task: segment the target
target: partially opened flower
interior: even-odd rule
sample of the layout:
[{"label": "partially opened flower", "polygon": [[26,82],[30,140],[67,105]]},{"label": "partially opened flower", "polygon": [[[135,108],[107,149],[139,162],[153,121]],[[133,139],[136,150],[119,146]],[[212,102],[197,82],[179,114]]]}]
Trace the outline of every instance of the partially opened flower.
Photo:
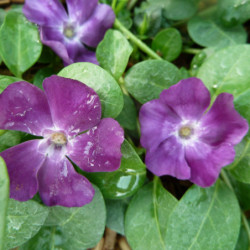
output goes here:
[{"label": "partially opened flower", "polygon": [[100,171],[113,171],[119,168],[121,159],[120,147],[124,139],[122,129],[114,119],[108,118],[101,119],[101,105],[98,95],[90,88],[78,81],[56,76],[52,76],[44,80],[43,85],[45,92],[24,81],[14,83],[7,87],[0,96],[0,129],[17,130],[29,133],[38,136],[42,136],[42,139],[36,139],[28,141],[8,149],[0,153],[6,162],[10,179],[10,197],[20,201],[25,201],[32,198],[39,191],[41,198],[46,205],[60,205],[69,207],[76,206],[82,206],[90,202],[94,195],[94,190],[90,182],[83,176],[75,172],[70,160],[76,164],[85,171],[93,172]]},{"label": "partially opened flower", "polygon": [[66,0],[68,13],[59,0],[26,0],[23,8],[23,12],[28,20],[38,25],[40,29],[40,36],[42,43],[53,49],[63,60],[66,65],[75,62],[88,62],[97,63],[95,52],[88,50],[86,46],[92,47],[96,47],[103,38],[106,30],[112,27],[115,17],[115,15],[111,7],[105,4],[98,4],[98,0]]},{"label": "partially opened flower", "polygon": [[180,179],[187,179],[202,187],[206,187],[212,185],[217,179],[222,167],[227,165],[233,162],[235,156],[234,145],[240,142],[248,130],[248,126],[247,121],[240,116],[234,108],[232,95],[227,93],[220,94],[215,101],[210,110],[206,111],[210,103],[210,95],[202,81],[196,78],[190,78],[181,81],[177,84],[162,92],[159,99],[153,100],[143,105],[140,111],[141,137],[141,145],[146,148],[146,164],[149,170],[158,176],[166,175],[170,175]]}]

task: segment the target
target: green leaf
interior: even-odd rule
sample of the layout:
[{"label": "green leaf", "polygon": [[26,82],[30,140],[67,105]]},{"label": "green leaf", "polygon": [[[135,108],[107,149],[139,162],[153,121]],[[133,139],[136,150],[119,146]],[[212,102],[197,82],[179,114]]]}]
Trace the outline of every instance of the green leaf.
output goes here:
[{"label": "green leaf", "polygon": [[236,244],[239,233],[240,225],[240,209],[236,198],[233,192],[223,183],[218,180],[216,184],[209,188],[205,189],[194,185],[187,191],[171,214],[168,222],[166,238],[167,249],[218,249],[218,250],[222,249],[233,250]]},{"label": "green leaf", "polygon": [[11,131],[7,131],[1,135],[0,136],[0,152],[4,151],[6,149],[16,145],[20,143],[21,141],[21,133],[18,131],[13,131],[9,130]]},{"label": "green leaf", "polygon": [[167,29],[160,31],[155,37],[152,43],[152,49],[161,54],[163,58],[169,61],[173,61],[175,59],[180,55],[182,48],[182,38],[180,33],[177,29],[173,28],[167,28]]},{"label": "green leaf", "polygon": [[194,41],[198,44],[205,47],[217,47],[222,48],[233,45],[238,44],[242,44],[246,43],[247,38],[247,34],[244,28],[240,25],[229,28],[223,27],[225,26],[220,25],[214,17],[208,18],[204,18],[197,16],[193,18],[188,22],[188,30],[189,34]]},{"label": "green leaf", "polygon": [[122,156],[121,165],[119,169],[113,172],[102,172],[90,173],[84,172],[84,174],[88,179],[99,187],[102,192],[103,196],[107,199],[122,199],[130,196],[134,194],[144,183],[146,176],[146,170],[144,164],[131,145],[125,140],[121,148]]},{"label": "green leaf", "polygon": [[102,111],[103,117],[111,117],[115,118],[121,111],[123,107],[123,97],[122,92],[119,86],[112,76],[100,67],[94,64],[88,63],[75,63],[66,67],[60,71],[58,75],[64,77],[74,79],[80,81],[84,83],[95,90],[99,96],[102,106]]},{"label": "green leaf", "polygon": [[120,78],[125,70],[128,63],[129,58],[133,50],[126,38],[119,31],[110,29],[106,33],[103,40],[100,42],[98,46],[96,51],[96,55],[101,67],[102,67],[110,73],[117,80]]},{"label": "green leaf", "polygon": [[106,217],[106,213],[105,204],[101,193],[97,187],[95,187],[95,194],[94,198],[92,202],[82,207],[74,207],[70,208],[58,206],[50,208],[50,213],[45,225],[51,225],[57,226],[61,232],[63,240],[64,239],[60,246],[63,249],[69,249],[80,250],[93,247],[97,244],[103,235],[105,227]]},{"label": "green leaf", "polygon": [[209,89],[214,98],[219,94],[223,92],[228,92],[234,95],[235,98],[240,94],[250,88],[250,45],[235,45],[222,50],[217,51],[206,60],[200,68],[198,72],[197,77],[202,79],[205,84]]},{"label": "green leaf", "polygon": [[124,104],[123,108],[121,112],[116,118],[116,119],[120,124],[122,127],[131,130],[135,130],[137,125],[136,126],[137,120],[137,113],[135,105],[133,101],[129,96],[125,95],[123,95],[124,100]]},{"label": "green leaf", "polygon": [[13,83],[18,81],[22,81],[23,80],[15,77],[10,76],[0,75],[0,95],[6,87]]},{"label": "green leaf", "polygon": [[9,197],[9,178],[7,168],[5,163],[3,159],[0,156],[0,250],[3,250],[6,227],[6,222],[7,224],[6,218],[8,205]]},{"label": "green leaf", "polygon": [[42,87],[43,80],[47,77],[51,76],[51,75],[55,74],[55,72],[53,68],[49,67],[44,67],[46,68],[40,68],[42,69],[38,70],[34,77],[33,84],[43,90],[43,85]]},{"label": "green leaf", "polygon": [[38,59],[41,53],[42,49],[42,45],[39,39],[39,35],[38,31],[37,26],[27,21],[23,14],[15,11],[11,11],[6,14],[4,22],[0,30],[0,54],[3,60],[6,65],[15,76],[21,78],[22,74],[34,64]]},{"label": "green leaf", "polygon": [[148,60],[143,62],[138,63],[129,70],[125,77],[125,86],[128,91],[135,99],[141,103],[145,103],[151,100],[159,97],[159,95],[163,90],[168,88],[179,81],[181,76],[179,71],[177,67],[169,62],[165,61],[153,60]]},{"label": "green leaf", "polygon": [[[245,225],[242,225],[240,231],[239,238],[238,236],[238,241],[236,245],[235,250],[249,250],[249,244],[247,232],[244,226]],[[248,222],[250,228],[250,224],[248,220]]]},{"label": "green leaf", "polygon": [[30,200],[25,202],[20,202],[15,200],[9,199],[9,205],[7,213],[7,228],[5,242],[4,240],[5,245],[5,249],[13,248],[19,246],[24,243],[35,235],[39,230],[44,223],[49,211],[48,208],[34,201]]},{"label": "green leaf", "polygon": [[124,229],[124,224],[125,212],[127,208],[129,202],[128,199],[124,199],[120,200],[106,200],[107,215],[107,219],[106,226],[114,231],[115,231],[120,234],[123,235],[125,234]]},{"label": "green leaf", "polygon": [[161,184],[159,179],[157,177],[152,184],[152,182],[148,184],[138,191],[130,203],[125,217],[125,233],[128,241],[133,250],[143,250],[147,249],[154,250],[166,249],[165,239],[167,227],[167,223],[169,219],[170,214],[176,205],[178,201],[166,190],[165,190]]}]

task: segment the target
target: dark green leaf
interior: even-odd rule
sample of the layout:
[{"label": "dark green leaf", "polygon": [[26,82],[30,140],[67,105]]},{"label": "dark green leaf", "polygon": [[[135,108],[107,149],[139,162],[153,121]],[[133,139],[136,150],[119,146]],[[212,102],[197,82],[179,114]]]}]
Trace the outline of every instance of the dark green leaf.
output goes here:
[{"label": "dark green leaf", "polygon": [[125,86],[128,91],[135,99],[141,103],[144,103],[153,99],[158,98],[162,90],[166,89],[176,83],[180,80],[180,72],[176,66],[166,61],[152,60],[146,60],[148,61],[141,62],[132,67],[128,72],[125,77]]},{"label": "dark green leaf", "polygon": [[[249,250],[249,244],[250,244],[248,240],[248,236],[245,228],[244,225],[242,225],[240,231],[239,238],[238,236],[238,241],[236,245],[235,250]],[[250,228],[250,224],[248,221],[249,226]]]},{"label": "dark green leaf", "polygon": [[133,195],[144,183],[146,175],[146,170],[144,164],[131,145],[125,140],[121,148],[122,156],[121,165],[119,169],[113,172],[105,172],[89,173],[85,172],[84,174],[90,181],[94,183],[99,187],[102,192],[103,196],[108,199],[121,199]]},{"label": "dark green leaf", "polygon": [[11,84],[18,81],[22,81],[23,80],[15,77],[10,76],[0,75],[0,95],[4,89]]},{"label": "dark green leaf", "polygon": [[27,20],[22,13],[14,11],[9,11],[6,15],[4,22],[0,30],[0,53],[3,60],[6,65],[14,75],[21,78],[22,74],[35,63],[38,59],[41,53],[42,49],[42,45],[40,41],[37,27],[33,24],[27,21]]},{"label": "dark green leaf", "polygon": [[106,33],[104,38],[99,44],[97,48],[96,55],[99,62],[102,67],[106,70],[118,80],[122,75],[125,70],[128,63],[129,58],[132,52],[132,48],[127,40],[119,31],[110,29]]},{"label": "dark green leaf", "polygon": [[7,224],[6,237],[4,242],[5,244],[5,249],[13,248],[19,246],[24,243],[35,235],[39,230],[44,223],[49,211],[47,207],[41,205],[34,201],[30,200],[25,202],[21,202],[14,200],[10,199],[7,214]]},{"label": "dark green leaf", "polygon": [[180,32],[177,29],[173,28],[167,28],[167,29],[160,31],[155,37],[152,44],[152,47],[156,52],[161,54],[163,58],[169,61],[173,61],[175,59],[180,55],[182,48],[182,40]]},{"label": "dark green leaf", "polygon": [[55,74],[54,69],[50,67],[44,67],[46,68],[42,68],[36,73],[34,77],[33,84],[43,90],[43,85],[42,87],[43,80],[47,77],[51,76],[51,75]]},{"label": "dark green leaf", "polygon": [[133,23],[132,18],[131,20],[131,15],[130,11],[129,11],[125,9],[121,10],[118,14],[117,17],[122,24],[128,29],[130,29]]},{"label": "dark green leaf", "polygon": [[236,198],[233,192],[223,183],[218,180],[216,184],[209,188],[204,189],[194,185],[187,191],[173,211],[169,218],[166,239],[167,249],[228,249],[226,250],[234,249],[238,238],[240,226],[240,209]]},{"label": "dark green leaf", "polygon": [[0,249],[2,250],[4,245],[4,241],[6,228],[6,218],[8,206],[9,196],[9,178],[7,168],[5,163],[3,159],[0,156]]},{"label": "dark green leaf", "polygon": [[125,233],[128,241],[133,250],[143,250],[147,249],[154,250],[166,249],[167,244],[165,243],[165,239],[167,227],[167,223],[170,215],[177,203],[177,200],[169,193],[162,186],[159,179],[155,179],[153,183],[152,182],[148,184],[138,191],[138,192],[133,198],[129,205],[125,218]]},{"label": "dark green leaf", "polygon": [[20,143],[21,141],[21,133],[17,131],[9,131],[11,130],[7,131],[1,135],[0,136],[0,152],[8,148],[16,145]]},{"label": "dark green leaf", "polygon": [[88,63],[75,63],[65,68],[57,75],[73,79],[80,81],[84,83],[95,90],[99,96],[101,101],[102,107],[102,111],[103,117],[111,117],[115,118],[121,111],[123,107],[123,97],[122,92],[119,86],[112,76],[100,67],[94,64]]}]

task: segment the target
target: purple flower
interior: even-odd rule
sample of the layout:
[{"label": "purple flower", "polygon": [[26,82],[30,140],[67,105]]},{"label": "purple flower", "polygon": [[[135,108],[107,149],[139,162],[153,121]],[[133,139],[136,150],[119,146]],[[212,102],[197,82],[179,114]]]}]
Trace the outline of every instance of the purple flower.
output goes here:
[{"label": "purple flower", "polygon": [[120,148],[124,139],[122,127],[116,121],[110,118],[101,119],[101,105],[98,95],[89,87],[78,81],[56,76],[52,76],[44,80],[43,85],[45,92],[24,81],[13,83],[4,90],[0,96],[0,129],[15,130],[23,131],[36,136],[42,136],[43,138],[28,141],[8,149],[0,153],[6,162],[10,179],[10,197],[20,201],[25,201],[32,198],[39,191],[41,199],[47,206],[59,205],[69,207],[82,206],[90,202],[94,195],[94,190],[90,182],[83,176],[75,172],[70,160],[79,166],[83,171],[94,172],[113,171],[120,167],[121,155]]},{"label": "purple flower", "polygon": [[220,94],[215,101],[210,110],[206,111],[210,103],[210,95],[202,81],[196,78],[190,78],[181,81],[177,84],[162,92],[159,99],[150,101],[143,105],[140,111],[141,137],[141,145],[146,148],[146,164],[149,170],[158,176],[166,175],[170,175],[180,179],[187,179],[202,187],[206,187],[212,185],[218,177],[221,168],[233,162],[235,156],[234,145],[240,142],[248,130],[248,126],[247,121],[240,116],[234,108],[232,95],[227,93]]},{"label": "purple flower", "polygon": [[106,30],[112,27],[115,17],[115,15],[111,7],[105,4],[98,4],[98,0],[66,0],[68,13],[59,0],[26,0],[23,8],[23,12],[27,19],[39,26],[40,30],[40,36],[42,43],[48,46],[56,52],[63,60],[66,65],[76,62],[87,62],[98,63],[96,59],[95,52],[88,50],[85,45],[92,47],[96,47],[103,38]]}]

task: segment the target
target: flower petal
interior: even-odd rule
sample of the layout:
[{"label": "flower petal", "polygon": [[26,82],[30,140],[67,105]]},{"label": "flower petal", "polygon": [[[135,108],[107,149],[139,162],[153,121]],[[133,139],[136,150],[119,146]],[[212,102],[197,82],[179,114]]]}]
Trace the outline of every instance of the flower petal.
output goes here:
[{"label": "flower petal", "polygon": [[77,22],[81,24],[87,20],[92,14],[97,6],[98,2],[98,0],[66,0],[68,12],[69,14],[70,20]]},{"label": "flower petal", "polygon": [[99,98],[95,91],[84,84],[78,81],[57,76],[52,76],[45,79],[43,83],[43,86],[48,99],[54,124],[59,128],[64,130],[71,135],[80,133],[87,130],[94,126],[100,121],[101,115],[101,106]]},{"label": "flower petal", "polygon": [[80,207],[91,202],[95,193],[94,189],[89,181],[83,176],[75,172],[74,168],[67,158],[65,157],[59,161],[55,158],[52,157],[48,157],[43,165],[40,169],[38,173],[39,193],[42,200],[47,206],[53,206],[58,205],[68,207]]},{"label": "flower petal", "polygon": [[113,171],[118,169],[120,165],[121,159],[121,145],[124,139],[123,131],[118,122],[111,118],[106,118],[101,120],[101,122],[86,133],[81,135],[77,136],[72,143],[72,147],[69,151],[69,155],[70,159],[76,163],[79,167],[85,171],[90,172],[100,172]]},{"label": "flower petal", "polygon": [[0,153],[0,155],[5,161],[7,166],[10,179],[10,198],[12,198],[21,201],[25,201],[30,199],[36,194],[38,189],[37,174],[38,171],[45,159],[45,156],[39,152],[38,148],[41,140],[31,140],[18,145],[8,149]]},{"label": "flower petal", "polygon": [[80,27],[79,28],[79,33],[78,35],[83,43],[91,47],[96,47],[101,40],[102,40],[107,29],[111,28],[113,24],[115,19],[115,15],[111,7],[105,4],[99,4],[90,18]]},{"label": "flower petal", "polygon": [[202,187],[206,187],[210,186],[215,182],[219,175],[221,168],[233,162],[235,156],[235,152],[233,146],[228,143],[224,143],[217,147],[213,147],[200,141],[186,147],[186,159],[191,169],[191,174],[190,181]]},{"label": "flower petal", "polygon": [[150,150],[147,152],[145,162],[148,169],[154,174],[158,176],[166,175],[170,175],[179,179],[190,179],[190,168],[187,163],[185,159],[185,153],[184,148],[177,140],[175,136],[171,136],[160,144],[155,150]]},{"label": "flower petal", "polygon": [[50,111],[46,97],[43,91],[28,82],[20,81],[10,85],[4,90],[0,96],[0,129],[13,130],[17,130],[25,132],[36,135],[42,135],[44,129],[48,129],[53,127]]},{"label": "flower petal", "polygon": [[156,149],[160,144],[172,134],[176,131],[176,127],[181,121],[179,117],[166,105],[157,99],[158,100],[153,100],[148,102],[144,104],[140,110],[139,118],[141,127],[141,144],[144,148],[149,149],[152,151]]},{"label": "flower petal", "polygon": [[202,118],[201,123],[202,130],[201,131],[200,139],[205,142],[212,145],[218,145],[223,142],[231,143],[234,145],[238,144],[246,134],[248,130],[248,124],[246,120],[240,116],[238,112],[235,109],[233,103],[233,96],[227,93],[223,93],[218,96],[213,105],[206,115]]},{"label": "flower petal", "polygon": [[160,95],[160,100],[170,107],[183,119],[189,120],[189,119],[198,121],[208,107],[210,102],[210,96],[209,92],[201,80],[197,78],[190,78],[179,81],[180,82],[172,86],[168,89],[163,91]]},{"label": "flower petal", "polygon": [[23,12],[27,19],[30,21],[39,25],[46,26],[62,26],[64,21],[68,20],[67,14],[64,8],[60,2],[59,0],[26,0],[23,8]]}]

